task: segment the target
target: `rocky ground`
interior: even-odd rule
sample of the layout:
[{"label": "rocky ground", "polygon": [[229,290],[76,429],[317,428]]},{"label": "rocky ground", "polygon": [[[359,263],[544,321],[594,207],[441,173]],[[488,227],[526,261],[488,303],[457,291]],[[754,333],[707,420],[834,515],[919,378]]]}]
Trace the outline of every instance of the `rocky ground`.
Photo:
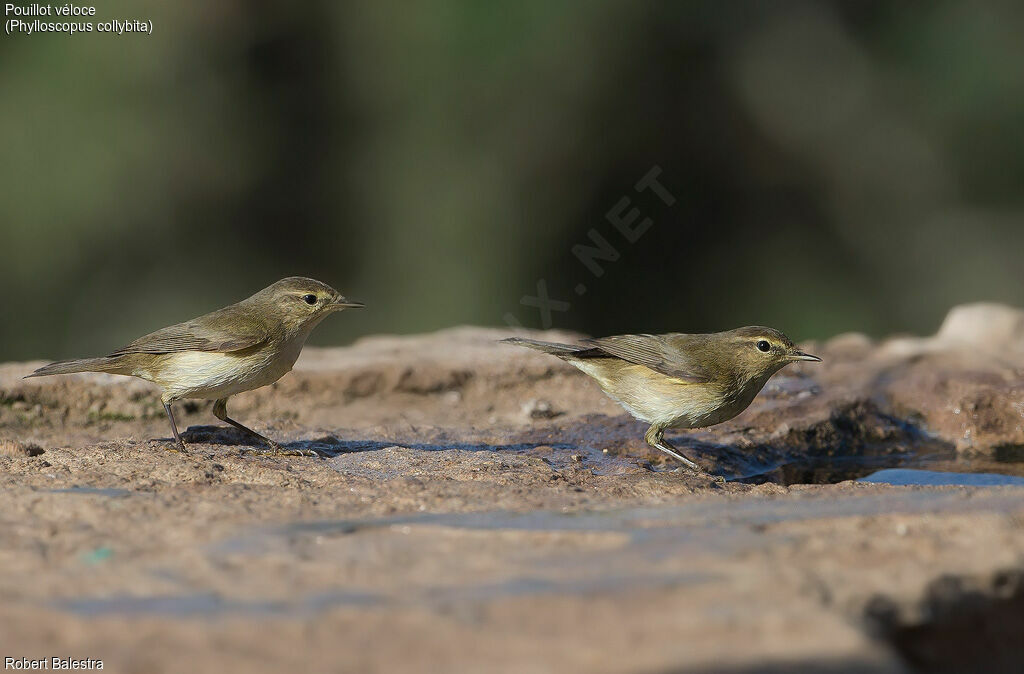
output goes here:
[{"label": "rocky ground", "polygon": [[[1024,491],[1024,426],[1024,312],[977,304],[953,310],[935,337],[872,340],[851,334],[806,347],[826,362],[789,367],[774,378],[745,414],[712,430],[674,434],[674,443],[726,484],[684,473],[645,446],[642,431],[592,381],[552,357],[496,343],[504,331],[463,328],[425,336],[368,338],[346,348],[306,349],[293,372],[273,386],[232,398],[232,415],[295,448],[318,448],[327,458],[253,456],[239,432],[216,425],[206,402],[177,404],[189,453],[168,452],[168,429],[153,386],[133,379],[98,374],[22,380],[38,362],[0,366],[0,658],[102,658],[106,670],[123,672],[218,671],[241,667],[248,671],[750,672],[757,671],[1020,671],[1024,664]],[[910,487],[856,480],[885,467],[1004,475],[946,475],[948,483],[987,482],[997,486],[929,486],[935,475],[921,472],[882,473],[921,483]]]}]

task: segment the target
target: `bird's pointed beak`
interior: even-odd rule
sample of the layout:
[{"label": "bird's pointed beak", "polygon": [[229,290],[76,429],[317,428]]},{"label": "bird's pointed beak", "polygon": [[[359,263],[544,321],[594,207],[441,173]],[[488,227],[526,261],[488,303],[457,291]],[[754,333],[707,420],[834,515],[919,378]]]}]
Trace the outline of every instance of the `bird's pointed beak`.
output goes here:
[{"label": "bird's pointed beak", "polygon": [[339,297],[331,306],[336,309],[355,308],[362,308],[365,306],[363,303],[351,300],[344,297]]},{"label": "bird's pointed beak", "polygon": [[793,361],[801,361],[820,362],[823,360],[819,357],[798,350],[794,350],[789,353],[789,359]]}]

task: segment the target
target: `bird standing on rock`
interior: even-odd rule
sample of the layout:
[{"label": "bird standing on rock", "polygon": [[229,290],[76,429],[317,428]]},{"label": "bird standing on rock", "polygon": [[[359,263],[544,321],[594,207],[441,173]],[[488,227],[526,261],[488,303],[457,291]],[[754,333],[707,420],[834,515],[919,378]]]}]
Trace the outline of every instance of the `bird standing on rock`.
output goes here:
[{"label": "bird standing on rock", "polygon": [[663,436],[668,428],[702,428],[727,421],[746,409],[771,376],[787,364],[800,361],[821,361],[818,357],[802,352],[780,331],[768,327],[748,326],[724,332],[705,334],[624,335],[588,340],[581,346],[552,343],[522,338],[509,338],[502,341],[549,353],[569,363],[595,379],[606,394],[620,404],[635,418],[651,425],[644,437],[648,444],[670,455],[696,471],[703,472],[695,463],[682,455]]},{"label": "bird standing on rock", "polygon": [[59,361],[38,369],[28,377],[84,372],[97,372],[135,376],[153,382],[163,389],[161,398],[176,444],[184,452],[185,446],[178,432],[170,405],[175,401],[185,399],[214,399],[213,413],[219,419],[265,442],[271,448],[262,452],[269,454],[302,455],[316,454],[310,450],[286,450],[272,440],[228,417],[226,403],[231,395],[269,385],[290,371],[312,329],[331,313],[347,308],[361,308],[363,304],[349,300],[332,287],[311,278],[289,277],[275,283],[242,301],[183,323],[170,326],[144,336],[104,357]]}]

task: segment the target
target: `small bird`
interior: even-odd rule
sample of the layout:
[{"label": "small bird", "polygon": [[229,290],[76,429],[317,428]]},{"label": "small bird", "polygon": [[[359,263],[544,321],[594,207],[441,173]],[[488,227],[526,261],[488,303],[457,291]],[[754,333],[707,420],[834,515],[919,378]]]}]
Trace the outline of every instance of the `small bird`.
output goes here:
[{"label": "small bird", "polygon": [[787,364],[799,361],[821,361],[818,357],[802,352],[780,331],[767,327],[750,326],[712,334],[642,334],[613,336],[585,341],[585,347],[511,337],[502,341],[541,351],[558,357],[596,379],[603,391],[636,418],[651,425],[644,436],[648,444],[670,455],[698,472],[703,472],[696,464],[682,455],[663,436],[668,428],[702,428],[727,421],[746,409],[771,376]]},{"label": "small bird", "polygon": [[312,329],[329,314],[348,308],[362,308],[364,304],[346,299],[340,292],[317,280],[301,277],[289,277],[275,283],[244,300],[208,314],[148,334],[104,357],[59,361],[38,369],[27,377],[84,372],[97,372],[135,376],[153,382],[162,388],[161,401],[170,423],[174,439],[180,449],[185,450],[170,404],[181,399],[214,399],[213,414],[219,419],[265,442],[270,448],[266,454],[311,455],[311,451],[285,450],[279,444],[227,416],[226,402],[231,395],[269,385],[290,371]]}]

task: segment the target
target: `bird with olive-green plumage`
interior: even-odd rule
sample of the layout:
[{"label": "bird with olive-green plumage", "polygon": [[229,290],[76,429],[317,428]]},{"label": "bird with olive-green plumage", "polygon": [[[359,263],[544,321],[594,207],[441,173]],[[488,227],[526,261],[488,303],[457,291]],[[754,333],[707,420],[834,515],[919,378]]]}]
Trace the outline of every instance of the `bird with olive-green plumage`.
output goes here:
[{"label": "bird with olive-green plumage", "polygon": [[96,372],[135,376],[157,384],[162,390],[161,399],[178,448],[186,449],[175,424],[171,403],[184,399],[215,399],[213,412],[216,417],[266,442],[272,453],[309,454],[301,450],[285,450],[275,442],[232,419],[227,415],[226,402],[231,395],[269,385],[290,371],[312,329],[330,314],[343,309],[363,307],[362,303],[350,301],[329,285],[310,278],[290,277],[281,280],[242,301],[196,318],[152,332],[105,356],[56,362],[35,370],[29,377],[85,372]]},{"label": "bird with olive-green plumage", "polygon": [[700,468],[663,438],[665,430],[672,428],[690,429],[711,426],[731,419],[746,409],[771,376],[787,364],[800,361],[821,361],[818,357],[800,351],[786,335],[776,329],[758,326],[748,326],[729,331],[707,334],[632,334],[586,340],[580,345],[559,344],[523,338],[510,338],[503,341],[554,355],[594,378],[605,393],[637,419],[650,424],[644,440],[698,472]]}]

